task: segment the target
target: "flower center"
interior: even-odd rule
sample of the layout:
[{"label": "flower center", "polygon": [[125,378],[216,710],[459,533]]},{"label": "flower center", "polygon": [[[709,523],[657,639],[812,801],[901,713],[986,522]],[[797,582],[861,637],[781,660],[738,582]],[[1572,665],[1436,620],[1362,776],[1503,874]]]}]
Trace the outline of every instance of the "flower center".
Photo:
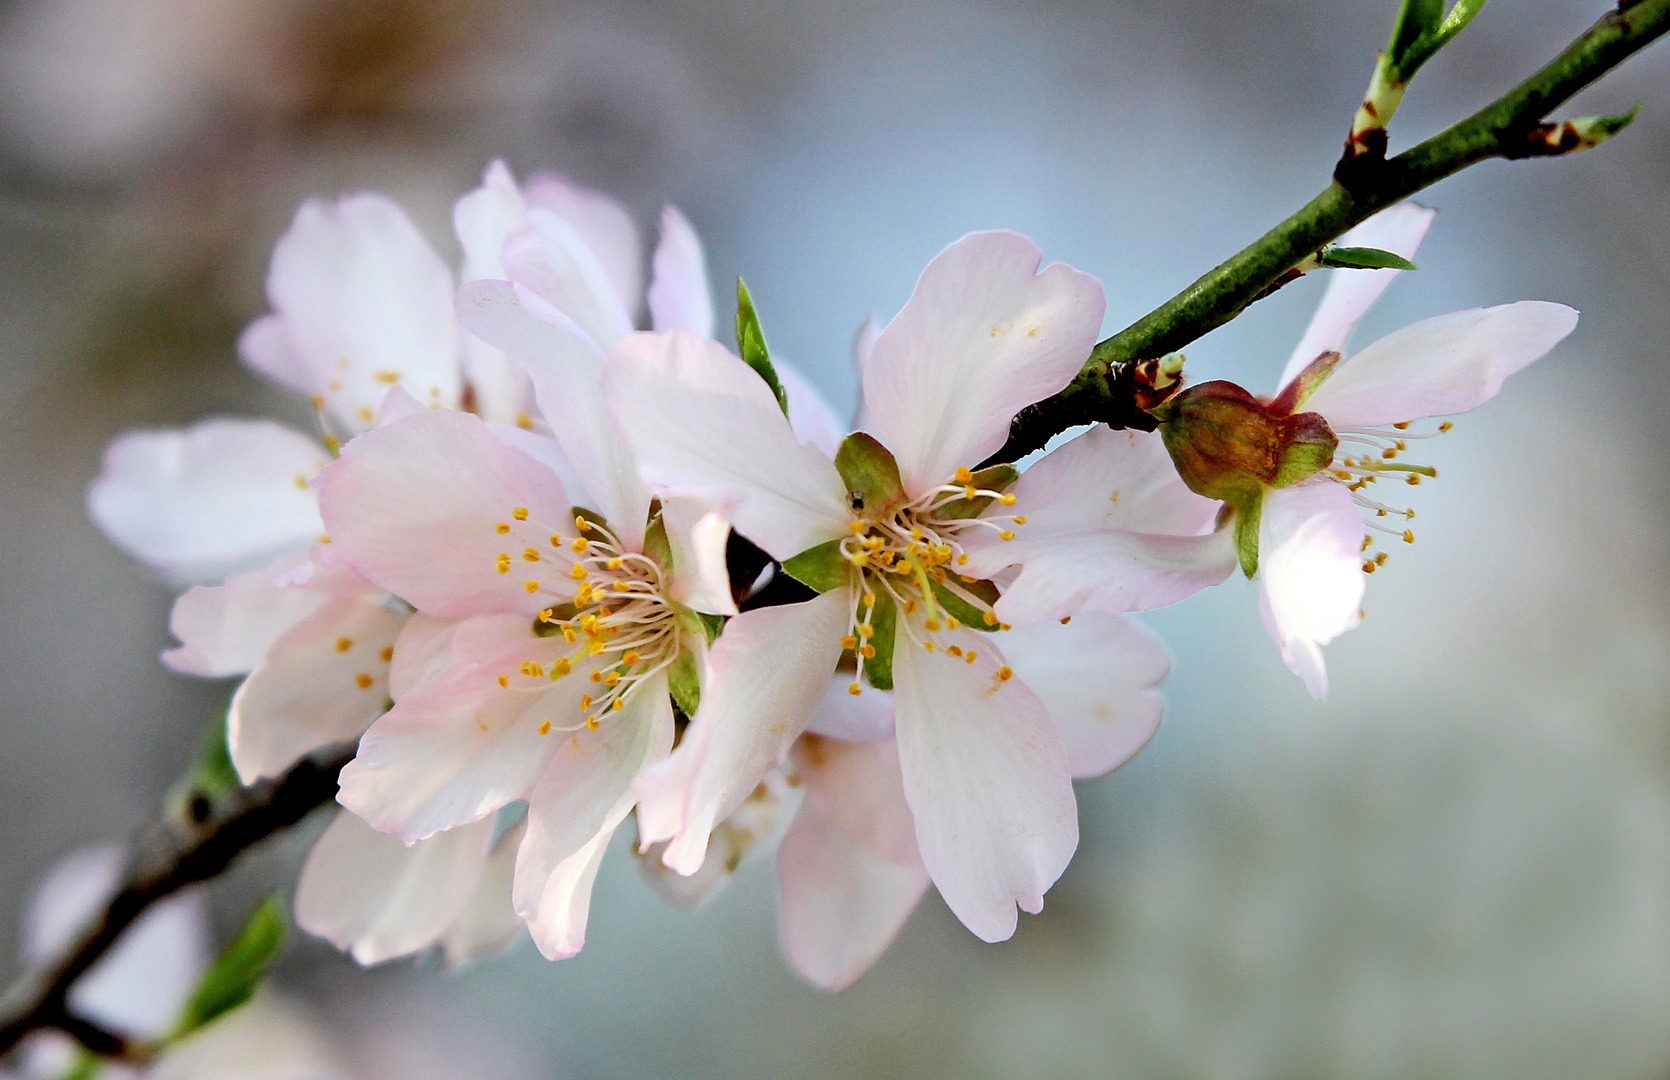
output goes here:
[{"label": "flower center", "polygon": [[[1366,493],[1366,489],[1381,482],[1401,482],[1409,486],[1418,486],[1423,478],[1437,479],[1437,470],[1429,466],[1406,463],[1397,459],[1408,450],[1408,442],[1432,438],[1451,430],[1453,423],[1447,420],[1439,423],[1433,431],[1413,432],[1409,422],[1378,428],[1334,428],[1341,444],[1327,473],[1348,487],[1358,505],[1369,513],[1364,525],[1375,533],[1396,538],[1408,543],[1414,543],[1414,533],[1406,524],[1416,516],[1412,508],[1391,506]],[[1364,571],[1371,574],[1385,564],[1389,556],[1386,551],[1370,551],[1377,538],[1367,534],[1363,541]],[[1402,529],[1381,519],[1401,518]]]},{"label": "flower center", "polygon": [[[969,469],[959,468],[954,482],[942,485],[914,500],[877,515],[868,515],[850,522],[851,534],[840,541],[840,553],[852,569],[854,604],[843,646],[865,660],[875,659],[875,608],[883,596],[898,610],[897,626],[911,642],[933,653],[972,664],[979,654],[939,640],[937,635],[966,626],[980,630],[1008,629],[992,610],[998,594],[990,582],[957,571],[969,561],[962,542],[977,530],[993,530],[1005,542],[1014,538],[1013,525],[1025,525],[1024,515],[975,516],[993,503],[1013,507],[1016,496],[977,486]],[[863,691],[856,680],[849,689],[855,695]]]},{"label": "flower center", "polygon": [[559,601],[539,612],[534,624],[535,633],[554,642],[553,656],[524,662],[515,672],[499,676],[501,688],[523,691],[544,690],[553,682],[583,669],[595,688],[580,698],[581,721],[554,728],[549,720],[540,724],[539,733],[599,728],[599,717],[624,708],[626,697],[638,684],[671,666],[679,655],[679,635],[675,608],[666,593],[662,567],[651,557],[628,549],[604,524],[579,515],[574,519],[578,533],[570,539],[556,533],[536,539],[525,508],[516,507],[511,516],[516,523],[500,522],[495,531],[520,543],[532,540],[517,557],[503,552],[496,557],[495,570],[506,575],[518,561],[528,576],[524,587],[529,594],[546,594]]}]

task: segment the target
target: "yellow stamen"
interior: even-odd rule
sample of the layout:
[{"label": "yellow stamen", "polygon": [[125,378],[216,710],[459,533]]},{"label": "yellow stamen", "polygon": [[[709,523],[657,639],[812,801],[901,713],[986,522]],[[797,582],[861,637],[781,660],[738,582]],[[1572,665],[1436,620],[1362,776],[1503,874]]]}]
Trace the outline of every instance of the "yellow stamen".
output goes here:
[{"label": "yellow stamen", "polygon": [[526,507],[513,507],[512,516],[519,521],[524,521],[528,519],[529,512]]}]

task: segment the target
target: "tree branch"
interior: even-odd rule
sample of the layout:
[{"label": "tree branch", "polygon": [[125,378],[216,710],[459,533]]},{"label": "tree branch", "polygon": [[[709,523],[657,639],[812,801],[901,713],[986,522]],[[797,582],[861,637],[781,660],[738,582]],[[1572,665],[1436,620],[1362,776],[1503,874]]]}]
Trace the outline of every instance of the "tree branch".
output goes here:
[{"label": "tree branch", "polygon": [[1572,139],[1565,126],[1540,123],[1554,109],[1670,29],[1670,0],[1624,0],[1547,65],[1489,106],[1390,160],[1374,155],[1343,158],[1332,183],[1296,213],[1138,321],[1098,344],[1078,377],[1063,392],[1030,407],[1015,418],[1008,442],[991,460],[1011,462],[1044,445],[1049,437],[1076,424],[1105,422],[1118,427],[1131,408],[1118,392],[1120,366],[1177,350],[1233,318],[1304,259],[1371,215],[1454,173],[1486,159],[1558,155],[1593,144]]},{"label": "tree branch", "polygon": [[58,958],[20,977],[0,1001],[0,1056],[8,1052],[30,1031],[54,1026],[77,1039],[87,1050],[101,1055],[122,1054],[127,1041],[72,1013],[66,1002],[75,982],[108,952],[128,927],[153,904],[186,886],[220,875],[241,852],[295,823],[336,794],[338,774],[353,756],[352,747],[333,751],[327,757],[303,760],[281,777],[246,788],[236,788],[219,803],[191,813],[196,823],[166,821],[157,826],[129,864],[121,886],[75,943]]}]

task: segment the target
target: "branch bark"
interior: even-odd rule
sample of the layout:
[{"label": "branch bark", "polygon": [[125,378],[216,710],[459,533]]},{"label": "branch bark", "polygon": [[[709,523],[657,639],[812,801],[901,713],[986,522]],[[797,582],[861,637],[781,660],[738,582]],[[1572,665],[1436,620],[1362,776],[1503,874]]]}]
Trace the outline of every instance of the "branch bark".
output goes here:
[{"label": "branch bark", "polygon": [[57,959],[21,976],[0,1000],[0,1056],[10,1051],[26,1034],[41,1028],[54,1027],[77,1039],[87,1050],[104,1056],[123,1055],[126,1041],[72,1013],[67,1000],[76,981],[105,955],[132,923],[155,903],[186,886],[211,879],[223,872],[240,853],[293,824],[336,795],[338,774],[354,754],[351,746],[322,757],[303,760],[279,778],[233,791],[194,822],[164,822],[155,828],[129,864],[121,886],[75,943]]},{"label": "branch bark", "polygon": [[1343,159],[1330,185],[1293,215],[1153,311],[1097,345],[1077,378],[1063,392],[1030,407],[1015,418],[1007,444],[990,460],[1011,462],[1043,446],[1049,437],[1077,424],[1106,422],[1119,427],[1130,406],[1120,393],[1121,366],[1175,351],[1230,320],[1307,257],[1375,213],[1463,169],[1493,157],[1516,158],[1557,155],[1577,147],[1551,142],[1543,119],[1554,109],[1670,29],[1670,0],[1625,0],[1540,70],[1487,107],[1389,160],[1377,155]]}]

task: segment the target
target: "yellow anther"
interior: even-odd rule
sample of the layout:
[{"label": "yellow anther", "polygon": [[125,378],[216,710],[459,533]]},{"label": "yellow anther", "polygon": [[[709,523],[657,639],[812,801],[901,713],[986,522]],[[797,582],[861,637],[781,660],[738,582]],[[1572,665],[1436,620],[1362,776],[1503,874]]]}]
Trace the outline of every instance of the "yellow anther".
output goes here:
[{"label": "yellow anther", "polygon": [[1017,501],[1017,497],[1012,494],[1006,493],[999,496],[999,502],[1005,506],[1013,506]]},{"label": "yellow anther", "polygon": [[1013,678],[1014,673],[1010,667],[1006,666],[1001,666],[996,673],[999,681],[1006,682]]},{"label": "yellow anther", "polygon": [[874,632],[873,624],[867,623],[860,623],[857,628],[860,636],[867,639],[873,636]]},{"label": "yellow anther", "polygon": [[963,651],[959,646],[953,645],[947,648],[948,655],[956,657],[960,657],[963,655]]},{"label": "yellow anther", "polygon": [[630,591],[631,587],[631,583],[624,581],[614,581],[613,586],[614,590],[619,593],[625,593]]},{"label": "yellow anther", "polygon": [[841,645],[843,649],[851,650],[857,648],[858,644],[857,638],[852,635],[846,635],[841,640]]},{"label": "yellow anther", "polygon": [[964,658],[966,662],[970,664],[974,663],[977,658],[978,654],[976,651],[971,650],[966,653]]},{"label": "yellow anther", "polygon": [[1071,621],[1072,616],[1064,616],[1059,620],[1061,625],[1068,625]]},{"label": "yellow anther", "polygon": [[609,559],[606,563],[607,568],[612,571],[620,569],[624,561],[622,557],[617,556]]},{"label": "yellow anther", "polygon": [[1365,535],[1360,550],[1366,552],[1372,542],[1370,538]]},{"label": "yellow anther", "polygon": [[1009,624],[1000,622],[998,625],[1000,631],[1008,631],[1012,629],[1012,626]]},{"label": "yellow anther", "polygon": [[525,430],[531,428],[532,424],[531,418],[525,413],[518,413],[515,419],[516,426]]},{"label": "yellow anther", "polygon": [[391,662],[393,656],[394,650],[392,646],[386,647],[379,653],[380,658],[385,662]]},{"label": "yellow anther", "polygon": [[957,630],[960,626],[959,620],[952,616],[947,616],[945,625],[948,630]]},{"label": "yellow anther", "polygon": [[588,677],[590,682],[600,684],[604,680],[601,671],[595,670],[590,673]]},{"label": "yellow anther", "polygon": [[1389,554],[1385,552],[1380,552],[1375,556],[1375,560],[1376,565],[1383,566],[1389,557]]},{"label": "yellow anther", "polygon": [[1410,427],[1410,422],[1406,422],[1394,423],[1392,426],[1396,429],[1401,431],[1406,430]]},{"label": "yellow anther", "polygon": [[1387,448],[1381,452],[1381,457],[1388,460],[1393,459],[1397,456],[1398,451],[1394,448]]},{"label": "yellow anther", "polygon": [[1364,562],[1362,565],[1363,572],[1372,574],[1377,569],[1377,565],[1374,561],[1370,560]]},{"label": "yellow anther", "polygon": [[582,696],[580,704],[581,711],[589,710],[593,702],[591,695],[587,694]]},{"label": "yellow anther", "polygon": [[555,548],[561,548],[564,543],[563,538],[558,534],[552,534],[549,539],[550,544]]},{"label": "yellow anther", "polygon": [[572,551],[576,554],[584,554],[589,546],[587,541],[582,538],[576,538],[569,546]]},{"label": "yellow anther", "polygon": [[1412,530],[1406,529],[1402,536],[1404,542],[1412,544],[1415,540]]},{"label": "yellow anther", "polygon": [[375,413],[367,406],[362,406],[357,410],[357,414],[360,420],[365,423],[372,423]]},{"label": "yellow anther", "polygon": [[612,711],[621,711],[624,707],[624,700],[621,698],[617,698],[613,703],[611,707]]},{"label": "yellow anther", "polygon": [[324,444],[328,450],[333,454],[337,453],[341,445],[340,441],[335,435],[326,435],[323,439]]},{"label": "yellow anther", "polygon": [[1416,515],[1414,509],[1405,509],[1404,514],[1407,520],[1413,520]]},{"label": "yellow anther", "polygon": [[983,622],[989,626],[996,626],[998,622],[997,618],[992,611],[985,611],[982,616]]},{"label": "yellow anther", "polygon": [[931,617],[925,620],[924,625],[929,632],[936,632],[940,630],[941,626],[938,620]]},{"label": "yellow anther", "polygon": [[497,680],[501,688],[508,688],[508,676],[499,676]]},{"label": "yellow anther", "polygon": [[525,521],[529,517],[529,510],[525,507],[513,507],[512,516],[519,521]]},{"label": "yellow anther", "polygon": [[576,515],[575,520],[576,528],[582,533],[588,532],[592,527],[589,521],[582,515]]},{"label": "yellow anther", "polygon": [[974,500],[977,496],[977,490],[972,486],[965,486],[963,490],[963,498],[966,500]]},{"label": "yellow anther", "polygon": [[857,682],[853,682],[848,689],[849,695],[858,696],[862,694],[862,686]]},{"label": "yellow anther", "polygon": [[522,555],[525,561],[532,563],[536,563],[540,561],[541,557],[540,552],[535,549],[530,547],[525,549]]},{"label": "yellow anther", "polygon": [[541,610],[538,614],[537,621],[544,623],[554,621],[554,608],[547,608]]},{"label": "yellow anther", "polygon": [[1387,516],[1387,510],[1381,509],[1376,511],[1376,517],[1383,517]]},{"label": "yellow anther", "polygon": [[915,598],[909,598],[905,604],[905,612],[907,615],[914,614],[917,609],[918,603]]},{"label": "yellow anther", "polygon": [[622,655],[621,662],[625,667],[630,667],[637,664],[641,658],[639,653],[635,650],[628,650]]},{"label": "yellow anther", "polygon": [[1445,420],[1439,424],[1438,429],[1439,433],[1447,432],[1452,429],[1454,425],[1453,422]]},{"label": "yellow anther", "polygon": [[1017,515],[1013,517],[1014,523],[1018,525],[1025,525],[1027,521],[1027,517],[1024,515]]},{"label": "yellow anther", "polygon": [[966,565],[970,558],[968,554],[964,553],[959,555],[956,560],[957,566]]},{"label": "yellow anther", "polygon": [[1421,477],[1418,475],[1411,475],[1406,479],[1406,483],[1410,486],[1419,486]]},{"label": "yellow anther", "polygon": [[576,563],[571,567],[570,576],[574,581],[581,581],[585,580],[587,576],[587,572],[584,566],[580,563]]},{"label": "yellow anther", "polygon": [[317,410],[323,409],[325,405],[325,398],[321,395],[313,394],[310,399],[312,406]]},{"label": "yellow anther", "polygon": [[374,680],[370,674],[361,672],[355,676],[355,680],[358,686],[362,689],[366,689],[370,688]]},{"label": "yellow anther", "polygon": [[539,591],[539,582],[535,580],[530,580],[525,583],[524,588],[527,593],[533,594]]},{"label": "yellow anther", "polygon": [[853,535],[861,536],[868,530],[865,522],[855,520],[849,522],[849,529]]},{"label": "yellow anther", "polygon": [[859,647],[858,651],[861,656],[866,659],[874,658],[876,654],[876,650],[874,646],[866,643]]},{"label": "yellow anther", "polygon": [[347,652],[352,646],[352,640],[346,637],[337,638],[335,645],[338,652]]},{"label": "yellow anther", "polygon": [[966,467],[960,467],[956,470],[955,477],[956,482],[962,484],[968,484],[972,482],[973,476],[972,472]]},{"label": "yellow anther", "polygon": [[965,574],[959,574],[959,578],[966,583],[973,583],[979,580],[977,577]]},{"label": "yellow anther", "polygon": [[561,628],[566,642],[573,645],[577,640],[577,635],[574,629],[570,626],[565,625]]},{"label": "yellow anther", "polygon": [[527,661],[522,664],[520,668],[521,672],[525,675],[535,678],[543,677],[545,673],[542,665],[535,661]]},{"label": "yellow anther", "polygon": [[1014,539],[1015,533],[1011,530],[1001,530],[999,533],[1000,539],[1004,541],[1010,541]]},{"label": "yellow anther", "polygon": [[935,650],[935,644],[932,642],[924,642],[923,644],[925,648],[929,653],[933,653]]},{"label": "yellow anther", "polygon": [[589,581],[587,582],[582,582],[576,592],[575,601],[576,606],[583,606],[589,602],[592,597],[593,587]]},{"label": "yellow anther", "polygon": [[537,730],[540,735],[545,735],[549,733],[552,725],[549,720],[546,720],[541,722]]},{"label": "yellow anther", "polygon": [[553,663],[551,671],[551,678],[554,680],[570,673],[572,669],[572,665],[570,659],[566,657],[561,657]]},{"label": "yellow anther", "polygon": [[616,686],[620,681],[620,676],[618,672],[610,672],[604,679],[605,685],[612,687]]},{"label": "yellow anther", "polygon": [[586,725],[589,730],[598,730],[600,725],[597,719],[594,715],[588,714],[586,718]]},{"label": "yellow anther", "polygon": [[495,528],[497,533],[501,535],[509,533],[512,527],[507,523],[499,522]]}]

